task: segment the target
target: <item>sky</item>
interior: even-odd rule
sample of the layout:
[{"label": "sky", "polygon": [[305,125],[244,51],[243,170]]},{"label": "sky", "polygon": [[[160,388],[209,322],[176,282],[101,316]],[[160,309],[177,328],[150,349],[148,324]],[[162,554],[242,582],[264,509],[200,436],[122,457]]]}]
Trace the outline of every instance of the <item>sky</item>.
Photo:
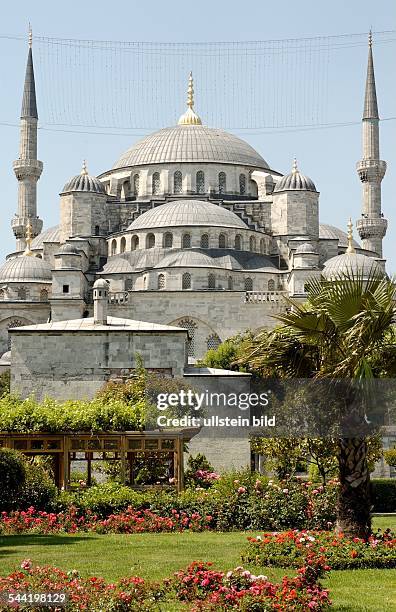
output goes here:
[{"label": "sky", "polygon": [[[3,121],[17,124],[19,119],[27,49],[26,42],[11,38],[25,35],[30,21],[36,36],[100,40],[174,42],[217,41],[258,41],[367,32],[396,30],[396,3],[392,0],[334,0],[328,2],[309,0],[269,2],[265,0],[250,0],[248,4],[229,0],[175,0],[143,2],[119,0],[113,4],[99,0],[56,2],[19,0],[19,3],[6,3],[2,8],[2,24],[0,28],[0,177],[2,189],[2,210],[0,232],[0,259],[14,250],[15,241],[9,223],[17,208],[17,182],[12,170],[12,162],[18,155],[18,126],[1,125]],[[360,218],[362,191],[355,167],[361,156],[361,124],[355,123],[347,126],[326,129],[237,133],[259,151],[272,168],[285,172],[289,170],[293,156],[297,155],[301,171],[313,179],[320,193],[320,218],[322,223],[329,223],[345,229],[349,217]],[[79,172],[82,158],[88,159],[90,173],[98,174],[110,168],[123,151],[130,147],[137,138],[134,133],[118,135],[82,134],[39,130],[39,159],[44,162],[44,170],[38,185],[38,212],[46,228],[59,223],[59,192],[67,180]],[[388,120],[381,123],[381,158],[387,162],[388,169],[383,182],[382,209],[390,225],[384,243],[384,257],[388,260],[387,271],[396,274],[396,121]],[[337,122],[359,122],[362,112],[367,55],[367,50],[359,46],[353,53],[353,65],[345,69],[341,52],[335,60],[338,77],[336,86],[349,91],[337,108],[332,110]],[[394,75],[395,44],[383,44],[373,48],[379,106],[381,118],[395,118],[396,82]],[[36,82],[40,116],[40,83]]]}]

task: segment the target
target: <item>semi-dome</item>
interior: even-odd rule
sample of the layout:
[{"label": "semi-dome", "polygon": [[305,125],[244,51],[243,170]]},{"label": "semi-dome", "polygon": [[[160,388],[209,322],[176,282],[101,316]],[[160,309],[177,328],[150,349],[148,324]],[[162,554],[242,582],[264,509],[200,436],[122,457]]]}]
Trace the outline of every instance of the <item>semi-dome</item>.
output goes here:
[{"label": "semi-dome", "polygon": [[56,225],[45,230],[38,235],[32,240],[31,247],[32,250],[42,249],[45,242],[54,243],[60,243],[60,226]]},{"label": "semi-dome", "polygon": [[85,161],[84,161],[82,170],[80,174],[75,176],[69,181],[65,185],[61,193],[76,192],[91,192],[96,193],[105,194],[105,187],[97,177],[89,175],[87,169]]},{"label": "semi-dome", "polygon": [[166,203],[158,206],[144,213],[135,219],[127,230],[134,231],[165,227],[192,226],[227,227],[229,228],[248,229],[244,222],[234,213],[218,205],[206,201],[194,200],[179,200]]},{"label": "semi-dome", "polygon": [[16,282],[20,283],[27,282],[42,282],[46,283],[51,282],[52,278],[51,269],[48,263],[42,259],[32,256],[22,255],[9,260],[0,267],[0,282]]},{"label": "semi-dome", "polygon": [[366,281],[369,277],[378,276],[384,276],[384,272],[378,263],[374,258],[361,254],[353,252],[354,253],[346,253],[334,257],[325,262],[322,274],[327,280],[340,279],[347,277],[351,277],[360,278]]},{"label": "semi-dome", "polygon": [[169,253],[162,259],[158,263],[154,268],[163,268],[186,267],[201,267],[205,268],[212,267],[221,267],[214,259],[205,253],[199,250],[186,250],[184,251],[180,251]]},{"label": "semi-dome", "polygon": [[316,192],[316,188],[314,182],[308,177],[300,173],[297,167],[296,158],[293,163],[293,168],[291,173],[282,177],[275,185],[274,192],[278,192],[288,190],[299,190],[312,191]]},{"label": "semi-dome", "polygon": [[130,273],[133,272],[133,269],[129,262],[125,259],[120,257],[111,257],[108,262],[104,265],[103,269],[103,273],[110,274]]},{"label": "semi-dome", "polygon": [[[338,239],[338,245],[343,248],[348,248],[348,237],[346,232],[335,226],[320,223],[319,228],[319,240],[332,239]],[[353,239],[352,243],[355,248],[361,248],[358,242]]]},{"label": "semi-dome", "polygon": [[269,169],[268,164],[252,146],[236,136],[220,129],[207,127],[199,124],[191,125],[183,123],[172,127],[167,127],[149,135],[136,143],[123,154],[113,166],[113,170],[122,168],[146,165],[189,162],[198,163],[213,163],[238,165],[264,169]]}]

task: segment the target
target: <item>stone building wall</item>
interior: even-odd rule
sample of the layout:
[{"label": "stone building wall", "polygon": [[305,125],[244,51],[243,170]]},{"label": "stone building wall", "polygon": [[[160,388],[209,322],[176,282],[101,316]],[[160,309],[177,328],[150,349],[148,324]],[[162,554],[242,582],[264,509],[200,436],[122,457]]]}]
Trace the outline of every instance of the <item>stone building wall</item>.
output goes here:
[{"label": "stone building wall", "polygon": [[178,332],[158,332],[106,331],[93,329],[89,331],[68,331],[66,323],[63,331],[21,330],[12,332],[11,368],[11,391],[19,393],[24,397],[34,394],[39,400],[46,396],[54,397],[61,400],[92,398],[107,380],[130,375],[135,367],[137,355],[141,356],[144,364],[148,367],[177,376],[182,376],[186,362],[185,334]]}]

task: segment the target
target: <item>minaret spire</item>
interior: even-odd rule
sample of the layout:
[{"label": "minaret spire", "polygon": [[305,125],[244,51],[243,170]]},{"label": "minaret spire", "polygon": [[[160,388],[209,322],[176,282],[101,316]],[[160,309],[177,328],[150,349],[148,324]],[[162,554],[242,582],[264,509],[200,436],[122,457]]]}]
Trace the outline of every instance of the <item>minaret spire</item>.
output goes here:
[{"label": "minaret spire", "polygon": [[17,213],[12,220],[11,225],[16,239],[16,247],[17,251],[25,250],[27,230],[30,225],[29,233],[31,238],[35,237],[41,232],[42,222],[37,215],[37,182],[41,175],[43,167],[42,162],[37,159],[37,130],[38,118],[32,48],[32,31],[29,24],[28,45],[28,53],[23,94],[21,113],[19,158],[12,164],[19,184]]},{"label": "minaret spire", "polygon": [[386,171],[386,163],[380,159],[379,144],[379,118],[372,48],[372,33],[370,29],[368,45],[368,58],[364,105],[362,121],[363,141],[363,159],[357,163],[357,171],[363,186],[362,216],[357,222],[357,228],[364,248],[373,252],[382,258],[382,241],[387,229],[387,222],[383,217],[381,206],[381,183]]}]

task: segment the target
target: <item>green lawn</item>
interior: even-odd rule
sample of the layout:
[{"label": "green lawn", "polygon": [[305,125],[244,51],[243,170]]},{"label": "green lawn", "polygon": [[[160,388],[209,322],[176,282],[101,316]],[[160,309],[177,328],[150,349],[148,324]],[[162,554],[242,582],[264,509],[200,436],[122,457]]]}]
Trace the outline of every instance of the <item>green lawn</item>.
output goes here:
[{"label": "green lawn", "polygon": [[[240,564],[240,552],[246,541],[246,533],[185,533],[178,534],[100,535],[92,534],[41,536],[30,535],[22,536],[8,536],[0,538],[0,574],[5,575],[10,572],[25,558],[30,558],[36,564],[52,564],[64,569],[78,569],[84,576],[98,575],[111,580],[130,574],[136,574],[148,579],[157,579],[167,576],[196,559],[212,561],[218,569],[230,569]],[[391,570],[332,571],[326,581],[326,586],[330,589],[335,611],[384,612],[396,611],[396,571]],[[279,579],[286,571],[281,569],[268,569],[249,566],[251,570],[264,573],[273,579]],[[378,517],[375,521],[375,527],[396,527],[396,517]]]}]

